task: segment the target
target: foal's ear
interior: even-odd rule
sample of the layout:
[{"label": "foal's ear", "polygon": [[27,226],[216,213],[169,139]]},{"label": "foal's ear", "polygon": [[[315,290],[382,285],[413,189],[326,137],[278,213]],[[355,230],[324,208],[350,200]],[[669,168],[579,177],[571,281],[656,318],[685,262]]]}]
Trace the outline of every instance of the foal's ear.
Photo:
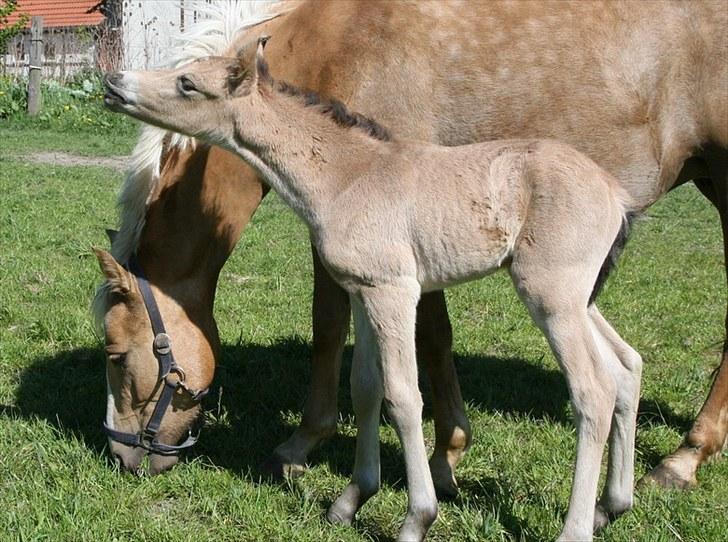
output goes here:
[{"label": "foal's ear", "polygon": [[272,80],[267,62],[264,56],[264,49],[266,44],[270,38],[270,36],[264,35],[259,37],[255,58],[255,74],[254,81],[258,86],[262,83],[271,84]]},{"label": "foal's ear", "polygon": [[109,252],[98,248],[93,247],[92,249],[99,263],[101,270],[110,286],[112,292],[126,295],[131,291],[129,277],[127,273]]}]

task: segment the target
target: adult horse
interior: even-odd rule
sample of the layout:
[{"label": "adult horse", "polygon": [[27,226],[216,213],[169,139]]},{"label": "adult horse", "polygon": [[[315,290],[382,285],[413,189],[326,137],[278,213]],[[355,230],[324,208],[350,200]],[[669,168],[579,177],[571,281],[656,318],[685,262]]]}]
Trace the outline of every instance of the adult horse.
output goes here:
[{"label": "adult horse", "polygon": [[[354,109],[382,121],[399,136],[452,145],[502,138],[547,137],[568,141],[615,175],[638,205],[645,208],[675,186],[692,179],[719,210],[725,237],[728,231],[728,57],[728,16],[721,2],[599,2],[479,3],[343,1],[301,1],[272,8],[282,15],[234,37],[224,31],[242,25],[242,21],[205,20],[205,41],[190,33],[186,58],[233,51],[262,32],[275,36],[268,53],[275,76],[326,95],[340,96]],[[160,373],[151,345],[153,335],[135,276],[123,267],[133,255],[150,283],[187,384],[195,390],[208,387],[220,344],[211,310],[219,271],[267,190],[239,159],[224,151],[149,128],[140,139],[121,198],[123,224],[109,254],[99,253],[106,280],[97,297],[97,310],[104,318],[107,347],[109,392],[106,422],[112,429],[135,435],[149,425]],[[314,252],[313,356],[312,379],[300,428],[275,451],[275,461],[284,469],[301,469],[312,446],[335,431],[336,401],[341,354],[350,319],[347,295],[327,276]],[[430,465],[436,487],[442,492],[455,492],[453,472],[471,438],[452,362],[450,325],[441,292],[423,297],[418,308],[418,355],[431,377],[437,441]],[[728,345],[710,394],[684,444],[648,475],[662,485],[693,485],[697,467],[723,448],[728,430]],[[176,394],[159,425],[158,442],[174,445],[194,421],[198,407],[190,394]],[[111,441],[111,449],[126,468],[136,469],[146,450]],[[176,457],[152,452],[151,469],[156,472],[174,464]]]}]

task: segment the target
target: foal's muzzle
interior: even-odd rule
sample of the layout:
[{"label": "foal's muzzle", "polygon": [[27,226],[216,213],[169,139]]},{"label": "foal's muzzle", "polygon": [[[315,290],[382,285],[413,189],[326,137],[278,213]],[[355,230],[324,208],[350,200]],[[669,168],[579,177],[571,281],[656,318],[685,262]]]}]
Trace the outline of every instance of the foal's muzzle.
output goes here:
[{"label": "foal's muzzle", "polygon": [[123,73],[119,72],[105,74],[104,83],[107,91],[104,96],[104,102],[106,106],[112,108],[116,105],[127,105],[130,103],[128,99],[124,94],[122,88]]}]

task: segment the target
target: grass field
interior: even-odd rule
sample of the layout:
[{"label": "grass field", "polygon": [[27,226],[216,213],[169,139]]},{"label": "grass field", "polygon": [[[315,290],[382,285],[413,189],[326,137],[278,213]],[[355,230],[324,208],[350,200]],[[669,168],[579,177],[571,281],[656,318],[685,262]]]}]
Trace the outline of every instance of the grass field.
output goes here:
[{"label": "grass field", "polygon": [[[286,485],[262,480],[260,466],[274,446],[289,435],[299,418],[309,372],[311,269],[306,231],[276,197],[266,199],[221,275],[216,314],[225,346],[213,393],[205,402],[211,418],[197,447],[178,468],[156,479],[121,474],[107,457],[100,425],[106,407],[102,342],[94,333],[88,307],[100,274],[89,247],[107,245],[103,229],[116,224],[115,198],[121,183],[120,173],[101,167],[65,167],[30,162],[26,157],[35,151],[62,150],[89,155],[121,155],[131,150],[134,130],[123,126],[116,133],[68,131],[26,124],[0,123],[0,540],[137,541],[321,541],[392,540],[405,513],[404,468],[394,430],[383,422],[383,490],[365,506],[353,528],[333,527],[322,518],[326,508],[348,481],[353,461],[355,435],[347,387],[342,387],[339,434],[313,453],[311,470]],[[476,439],[458,473],[462,492],[456,501],[442,504],[430,541],[549,540],[558,534],[568,501],[575,441],[565,385],[544,339],[530,322],[504,273],[451,290],[448,297],[454,329],[457,366]],[[619,267],[598,301],[603,312],[646,360],[637,438],[638,477],[678,444],[705,398],[723,339],[725,284],[718,218],[692,186],[678,189],[654,207],[637,226]],[[599,535],[604,541],[719,541],[728,537],[728,460],[701,468],[698,489],[688,492],[647,489],[638,491],[636,507]],[[429,414],[425,429],[430,446],[434,433]]]}]

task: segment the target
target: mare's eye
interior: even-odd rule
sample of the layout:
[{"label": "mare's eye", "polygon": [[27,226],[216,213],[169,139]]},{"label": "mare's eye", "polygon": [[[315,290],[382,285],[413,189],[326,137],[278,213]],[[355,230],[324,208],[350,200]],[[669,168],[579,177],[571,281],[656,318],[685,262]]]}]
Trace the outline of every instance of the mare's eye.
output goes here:
[{"label": "mare's eye", "polygon": [[127,353],[107,353],[107,359],[112,363],[116,365],[123,365],[126,360]]},{"label": "mare's eye", "polygon": [[186,93],[193,92],[197,90],[194,84],[188,77],[183,75],[178,78],[178,88],[182,93]]}]

